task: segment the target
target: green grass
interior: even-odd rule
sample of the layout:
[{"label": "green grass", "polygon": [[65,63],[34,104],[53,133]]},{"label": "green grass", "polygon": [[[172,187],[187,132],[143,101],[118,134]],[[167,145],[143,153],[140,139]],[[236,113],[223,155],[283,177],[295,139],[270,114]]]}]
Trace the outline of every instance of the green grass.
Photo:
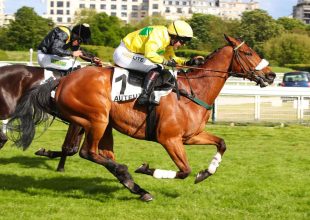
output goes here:
[{"label": "green grass", "polygon": [[[2,59],[0,60],[9,61],[29,61],[30,59],[30,52],[28,51],[4,51],[6,55],[6,59]],[[37,59],[37,54],[36,50],[34,50],[32,58],[34,63]]]},{"label": "green grass", "polygon": [[135,174],[134,170],[143,162],[149,162],[152,167],[177,170],[165,151],[160,145],[149,142],[136,140],[115,132],[115,151],[118,162],[127,164],[136,182],[151,193],[155,197],[154,201],[147,203],[141,202],[136,195],[129,193],[105,168],[80,158],[76,155],[67,159],[66,172],[60,173],[54,172],[59,160],[52,160],[34,156],[34,152],[41,147],[57,150],[60,148],[65,132],[66,126],[57,122],[45,133],[35,140],[30,148],[26,152],[6,144],[0,152],[0,219],[133,219],[264,219],[309,219],[310,201],[310,177],[309,172],[310,156],[310,128],[302,126],[268,127],[254,125],[248,126],[207,125],[208,130],[226,140],[227,150],[220,166],[216,174],[203,182],[195,185],[194,180],[196,173],[208,167],[210,161],[215,153],[215,147],[191,146],[186,147],[188,156],[193,172],[186,180],[158,180],[148,176]]},{"label": "green grass", "polygon": [[283,73],[293,71],[293,69],[285,67],[276,67],[272,66],[271,68],[273,72],[278,73]]}]

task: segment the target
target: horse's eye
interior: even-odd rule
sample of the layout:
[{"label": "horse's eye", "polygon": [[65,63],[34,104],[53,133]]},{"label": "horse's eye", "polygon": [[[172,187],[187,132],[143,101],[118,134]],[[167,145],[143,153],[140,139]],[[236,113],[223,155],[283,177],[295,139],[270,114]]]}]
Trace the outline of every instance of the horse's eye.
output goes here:
[{"label": "horse's eye", "polygon": [[250,52],[244,52],[244,54],[248,56],[252,56],[252,53]]}]

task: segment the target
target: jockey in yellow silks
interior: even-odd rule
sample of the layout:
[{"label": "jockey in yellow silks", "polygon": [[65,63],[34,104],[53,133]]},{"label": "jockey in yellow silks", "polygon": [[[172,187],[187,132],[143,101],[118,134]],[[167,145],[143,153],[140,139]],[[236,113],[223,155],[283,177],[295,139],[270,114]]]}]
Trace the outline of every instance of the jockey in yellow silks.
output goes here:
[{"label": "jockey in yellow silks", "polygon": [[156,80],[160,74],[163,68],[163,65],[174,67],[178,64],[183,65],[198,65],[202,63],[203,59],[200,57],[195,57],[191,59],[182,58],[175,55],[174,50],[191,40],[193,36],[193,31],[189,24],[184,21],[179,20],[175,21],[167,27],[163,26],[149,26],[128,34],[122,41],[115,51],[113,57],[115,64],[121,67],[147,73],[143,85],[142,93],[137,101],[139,105],[143,105],[149,103],[158,104],[155,100],[150,97],[152,91]]}]

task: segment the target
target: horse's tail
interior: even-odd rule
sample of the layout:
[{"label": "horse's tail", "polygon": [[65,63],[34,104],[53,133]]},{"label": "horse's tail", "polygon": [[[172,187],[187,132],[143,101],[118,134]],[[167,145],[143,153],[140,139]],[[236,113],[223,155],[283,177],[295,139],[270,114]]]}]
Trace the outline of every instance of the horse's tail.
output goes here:
[{"label": "horse's tail", "polygon": [[12,116],[8,123],[8,129],[13,132],[17,132],[18,135],[16,137],[12,135],[12,141],[19,147],[23,147],[24,151],[28,148],[32,141],[35,135],[35,126],[39,124],[48,120],[48,112],[52,112],[49,110],[53,109],[53,103],[51,99],[51,92],[57,85],[59,83],[53,80],[49,80],[48,82],[42,85],[35,87],[24,95],[18,103],[16,107],[15,111]]}]

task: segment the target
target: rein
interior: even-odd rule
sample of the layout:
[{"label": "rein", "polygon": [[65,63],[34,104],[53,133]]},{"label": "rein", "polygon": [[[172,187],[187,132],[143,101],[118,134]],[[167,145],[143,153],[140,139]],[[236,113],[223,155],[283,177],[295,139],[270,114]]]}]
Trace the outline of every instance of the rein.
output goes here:
[{"label": "rein", "polygon": [[[261,71],[261,69],[256,68],[261,65],[260,64],[258,65],[253,69],[250,68],[245,66],[245,63],[243,58],[239,55],[238,51],[239,49],[245,42],[244,41],[240,43],[240,44],[235,47],[234,48],[231,44],[230,46],[233,47],[233,54],[228,71],[216,70],[208,69],[201,67],[197,67],[182,65],[177,65],[176,68],[186,68],[195,70],[199,70],[207,72],[226,73],[228,73],[228,77],[227,78],[231,76],[239,77],[248,78],[251,80],[255,79],[255,72],[257,71]],[[233,72],[232,70],[232,66],[234,62],[234,61],[238,62],[241,67],[241,68],[243,71],[243,73]],[[248,62],[250,62],[250,64],[254,64],[251,62],[247,59]],[[217,76],[209,76],[210,77],[219,77]],[[185,77],[188,79],[195,79],[193,78],[189,78]],[[268,62],[266,60],[262,60],[265,62],[265,61]],[[203,76],[203,77],[207,77],[207,76]],[[199,78],[201,77],[196,77]]]},{"label": "rein", "polygon": [[[196,67],[183,65],[178,65],[174,68],[179,69],[181,69],[186,68],[196,70],[201,70],[205,72],[209,72],[224,73],[228,73],[229,76],[224,78],[228,78],[232,73],[229,71],[224,71],[216,70],[208,69],[200,67]],[[204,75],[206,76],[192,77],[191,78],[185,77],[188,79],[192,79],[204,77],[219,77],[221,76]]]},{"label": "rein", "polygon": [[[239,54],[238,52],[239,48],[246,42],[242,42],[237,46],[233,48],[233,55],[231,59],[228,71],[216,70],[208,69],[200,67],[195,67],[183,65],[179,65],[175,67],[178,68],[186,68],[208,72],[224,73],[228,73],[227,77],[225,76],[226,79],[231,76],[237,76],[245,78],[247,77],[252,80],[255,76],[255,71],[260,71],[257,67],[261,65],[260,64],[252,70],[248,67],[246,68],[244,64],[245,63],[246,63]],[[200,105],[208,110],[209,110],[213,109],[213,105],[214,104],[210,105],[199,99],[195,97],[195,95],[191,85],[189,79],[195,79],[203,77],[219,77],[221,76],[207,75],[201,76],[193,78],[189,78],[185,72],[185,78],[187,79],[190,89],[191,95],[185,93],[181,94],[183,95],[191,100],[197,104]],[[233,72],[232,69],[234,61],[239,63],[240,66],[244,73],[243,74],[241,73]],[[250,62],[249,59],[248,62]]]}]

